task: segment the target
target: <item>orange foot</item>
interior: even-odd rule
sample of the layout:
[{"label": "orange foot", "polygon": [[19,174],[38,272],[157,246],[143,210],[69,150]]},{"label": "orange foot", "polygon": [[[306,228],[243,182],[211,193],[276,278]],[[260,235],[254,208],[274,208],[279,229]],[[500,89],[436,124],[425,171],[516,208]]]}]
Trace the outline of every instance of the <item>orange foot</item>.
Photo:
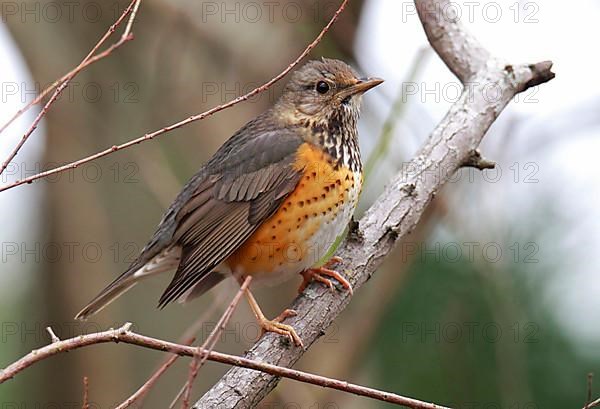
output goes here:
[{"label": "orange foot", "polygon": [[285,309],[279,316],[272,320],[265,319],[264,317],[258,320],[262,330],[262,336],[266,332],[274,332],[287,337],[297,346],[304,348],[303,344],[300,338],[292,326],[280,323],[287,318],[297,315],[297,311],[290,309]]},{"label": "orange foot", "polygon": [[302,272],[303,281],[298,289],[298,293],[302,293],[307,286],[313,281],[321,282],[327,286],[332,290],[335,288],[333,283],[328,277],[334,278],[345,288],[349,291],[352,296],[353,290],[349,281],[336,271],[328,268],[333,265],[344,261],[339,257],[334,256],[322,266],[308,269]]}]

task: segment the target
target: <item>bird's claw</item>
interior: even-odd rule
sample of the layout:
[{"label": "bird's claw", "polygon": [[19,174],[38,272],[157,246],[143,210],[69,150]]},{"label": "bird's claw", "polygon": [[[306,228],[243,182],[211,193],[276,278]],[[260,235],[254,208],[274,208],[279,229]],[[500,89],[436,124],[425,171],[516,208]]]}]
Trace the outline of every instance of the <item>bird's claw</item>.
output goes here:
[{"label": "bird's claw", "polygon": [[272,320],[265,319],[258,322],[261,327],[264,335],[265,332],[273,332],[285,336],[294,344],[299,347],[303,348],[304,346],[302,341],[292,326],[285,324],[283,324],[279,321],[288,317],[296,315],[296,312],[293,310],[283,310],[285,311],[276,318]]},{"label": "bird's claw", "polygon": [[330,267],[343,261],[340,257],[334,256],[322,266],[308,269],[302,272],[303,280],[298,290],[301,294],[307,286],[313,281],[316,281],[324,284],[332,290],[336,289],[333,283],[328,277],[333,278],[339,282],[343,287],[349,291],[352,296],[353,290],[349,281],[338,272],[329,268]]}]

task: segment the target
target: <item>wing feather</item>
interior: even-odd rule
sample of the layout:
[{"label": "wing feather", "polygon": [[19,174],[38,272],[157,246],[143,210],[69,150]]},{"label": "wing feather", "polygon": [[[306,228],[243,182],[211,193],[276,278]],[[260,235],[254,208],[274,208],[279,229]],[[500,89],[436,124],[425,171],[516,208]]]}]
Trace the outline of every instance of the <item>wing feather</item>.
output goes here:
[{"label": "wing feather", "polygon": [[[296,133],[281,131],[264,133],[247,144],[246,148],[231,149],[227,152],[235,157],[222,159],[229,167],[219,166],[219,171],[207,179],[212,186],[207,187],[205,183],[201,184],[202,193],[192,196],[181,209],[187,214],[178,213],[177,218],[179,222],[173,237],[182,248],[182,258],[178,268],[171,282],[161,297],[159,303],[161,307],[178,298],[196,292],[190,289],[200,282],[209,283],[221,280],[204,280],[217,266],[243,244],[246,239],[257,229],[260,224],[275,212],[285,197],[294,190],[301,176],[301,172],[295,166],[297,148],[304,142]],[[278,146],[276,150],[266,149],[267,146]]]},{"label": "wing feather", "polygon": [[134,262],[81,311],[78,317],[82,319],[98,311],[119,295],[150,274],[137,274],[164,252],[177,255],[176,260],[158,263],[158,268],[151,271],[163,271],[177,265],[177,270],[171,282],[159,300],[160,307],[175,299],[198,295],[206,291],[223,279],[223,273],[212,271],[239,247],[267,218],[271,216],[288,194],[292,192],[299,180],[301,171],[294,166],[297,149],[305,142],[294,129],[282,128],[268,111],[261,116],[245,125],[221,147],[208,163],[199,170],[188,182],[165,213],[155,233]]},{"label": "wing feather", "polygon": [[214,229],[210,233],[203,242],[190,248],[186,255],[186,248],[184,245],[184,255],[174,278],[172,282],[161,297],[160,302],[161,307],[185,294],[188,290],[201,280],[209,273],[228,255],[232,253],[239,244],[235,236],[227,233],[233,230],[237,234],[246,234],[252,230],[252,226],[247,221],[247,209],[244,209],[240,206],[235,206],[239,208],[234,210],[228,215],[226,220],[221,223]]}]

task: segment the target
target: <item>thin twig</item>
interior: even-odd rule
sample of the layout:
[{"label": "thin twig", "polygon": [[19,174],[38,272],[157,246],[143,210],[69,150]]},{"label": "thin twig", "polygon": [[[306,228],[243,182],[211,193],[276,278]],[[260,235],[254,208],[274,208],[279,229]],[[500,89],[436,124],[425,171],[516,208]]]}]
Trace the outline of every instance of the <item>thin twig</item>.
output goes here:
[{"label": "thin twig", "polygon": [[289,73],[321,40],[338,18],[349,0],[344,0],[328,23],[319,34],[304,50],[299,56],[280,73],[264,84],[243,95],[236,98],[224,104],[212,108],[202,113],[192,116],[180,121],[119,145],[114,145],[111,147],[81,159],[66,164],[16,181],[10,184],[0,187],[0,192],[10,189],[23,184],[27,184],[31,183],[35,180],[68,170],[76,168],[81,165],[115,152],[152,139],[158,136],[179,128],[193,122],[202,120],[218,112],[231,107],[252,97],[268,89],[277,82]]},{"label": "thin twig", "polygon": [[593,373],[589,372],[587,378],[587,397],[586,401],[587,403],[586,408],[592,400],[592,389],[593,377]]},{"label": "thin twig", "polygon": [[187,383],[181,388],[173,399],[168,407],[168,409],[173,409],[176,405],[179,400],[185,391],[185,390]]},{"label": "thin twig", "polygon": [[[206,319],[202,319],[202,317],[186,330],[186,333],[191,334],[195,334],[199,331],[201,326],[202,326],[206,323]],[[182,387],[172,401],[168,408],[169,409],[174,408],[184,391],[184,387]],[[211,316],[214,312],[217,306],[216,300],[216,296],[214,301],[210,304],[212,308],[209,308],[210,314],[206,314],[206,316]]]},{"label": "thin twig", "polygon": [[[114,409],[125,409],[137,402],[140,407],[143,400],[147,394],[156,383],[161,376],[170,368],[179,357],[179,355],[172,355],[166,359],[140,388]],[[202,315],[189,327],[180,338],[179,344],[190,346],[196,339],[196,334],[217,309],[220,304],[216,299],[210,303],[210,307],[204,311]]]},{"label": "thin twig", "polygon": [[597,399],[587,404],[586,405],[583,409],[588,409],[593,408],[599,406],[600,406],[600,398]]},{"label": "thin twig", "polygon": [[136,0],[134,4],[131,13],[131,15],[128,21],[125,29],[123,34],[121,38],[122,39],[129,36],[131,32],[133,23],[136,17],[141,1],[142,0]]},{"label": "thin twig", "polygon": [[[142,335],[130,331],[132,323],[126,323],[121,328],[83,335],[47,345],[31,352],[7,367],[0,372],[0,384],[12,378],[19,373],[36,363],[55,355],[88,346],[112,342],[117,343],[121,342],[142,347],[184,356],[195,357],[198,353],[198,348],[179,344]],[[448,409],[448,408],[434,404],[371,388],[349,383],[345,381],[329,378],[242,357],[212,351],[202,350],[201,352],[207,355],[207,359],[212,361],[235,366],[239,366],[279,377],[283,377],[319,386],[335,389],[378,400],[401,405],[417,409]]]},{"label": "thin twig", "polygon": [[61,340],[56,335],[50,326],[49,326],[45,328],[47,329],[46,330],[49,334],[51,338],[51,342],[54,343],[54,342],[58,342]]},{"label": "thin twig", "polygon": [[592,397],[593,373],[589,372],[587,376],[587,395],[586,404],[583,409],[587,409],[592,408],[599,405],[600,403],[600,398],[594,401],[592,401]]},{"label": "thin twig", "polygon": [[[29,104],[19,111],[0,129],[0,133],[14,121],[19,116],[31,106],[41,100],[47,91],[51,90],[55,85],[60,84],[55,90],[53,94],[38,114],[29,128],[5,161],[0,168],[0,174],[2,174],[37,127],[42,118],[48,111],[50,107],[57,99],[73,78],[83,69],[96,61],[109,55],[112,51],[133,38],[131,32],[131,28],[139,7],[141,0],[133,0],[113,25],[111,25],[107,31],[77,67],[75,68],[58,81],[55,81],[52,85]],[[94,55],[97,51],[123,21],[127,15],[130,15],[126,28],[118,42],[112,45],[106,50],[95,57]]]},{"label": "thin twig", "polygon": [[[129,407],[137,401],[141,401],[158,380],[166,371],[179,357],[179,355],[172,355],[164,362],[138,390],[123,402],[114,409],[125,409]],[[181,344],[187,346],[191,345],[195,341],[195,336],[186,341]]]},{"label": "thin twig", "polygon": [[[0,128],[0,134],[14,122],[19,117],[33,106],[37,104],[57,86],[73,76],[88,66],[109,55],[112,51],[133,38],[132,36],[128,35],[126,36],[122,35],[120,40],[116,43],[110,46],[107,50],[96,56],[90,58],[86,61],[65,74],[43,90],[35,98],[20,109],[4,124]],[[95,48],[97,50],[102,43],[109,37],[105,34],[97,44]],[[129,8],[124,11],[128,12]],[[86,58],[90,56],[90,52]],[[135,11],[137,13],[137,7]]]},{"label": "thin twig", "polygon": [[207,360],[208,356],[213,350],[222,332],[230,320],[241,298],[252,280],[252,276],[247,276],[236,294],[210,334],[198,350],[191,362],[187,381],[183,388],[183,392],[182,409],[188,409],[191,392],[194,381],[199,371]]},{"label": "thin twig", "polygon": [[464,167],[470,167],[478,169],[478,170],[493,169],[495,168],[496,164],[494,161],[489,160],[482,157],[480,152],[476,148],[470,152],[468,157],[465,160],[462,165]]},{"label": "thin twig", "polygon": [[84,387],[83,394],[83,398],[82,409],[89,409],[89,384],[88,377],[84,375],[83,380],[83,389]]}]

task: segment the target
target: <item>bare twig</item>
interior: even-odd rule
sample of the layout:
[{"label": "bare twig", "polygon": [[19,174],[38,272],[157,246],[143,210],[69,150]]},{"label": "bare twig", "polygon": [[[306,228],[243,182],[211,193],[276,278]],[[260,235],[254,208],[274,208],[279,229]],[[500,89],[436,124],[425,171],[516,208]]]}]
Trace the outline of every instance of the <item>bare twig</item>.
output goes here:
[{"label": "bare twig", "polygon": [[[112,51],[133,38],[131,32],[131,28],[137,12],[141,0],[133,0],[113,25],[111,25],[107,31],[77,67],[72,70],[37,97],[34,101],[19,111],[0,129],[0,133],[10,125],[13,121],[30,107],[41,100],[45,94],[49,92],[55,85],[59,84],[53,94],[38,114],[29,128],[5,161],[0,168],[0,174],[2,174],[37,127],[39,123],[50,107],[57,99],[73,78],[83,69],[96,61],[109,55]],[[96,56],[93,56],[106,40],[113,34],[116,29],[124,20],[129,14],[129,19],[126,28],[118,42],[110,46],[108,49]]]},{"label": "bare twig", "polygon": [[182,409],[188,409],[189,405],[189,400],[191,393],[193,383],[199,371],[206,361],[210,352],[212,352],[222,332],[230,320],[232,315],[240,300],[252,280],[252,276],[247,276],[240,288],[210,334],[198,350],[191,362],[187,381],[183,388],[183,392]]},{"label": "bare twig", "polygon": [[10,189],[23,184],[28,184],[38,179],[68,170],[76,168],[81,165],[115,152],[152,139],[158,136],[179,128],[196,121],[202,120],[218,112],[231,107],[252,97],[268,89],[285,76],[319,43],[344,10],[349,0],[343,0],[341,4],[330,20],[318,35],[304,50],[296,59],[277,75],[262,85],[245,94],[234,99],[224,104],[219,105],[199,114],[194,115],[180,121],[119,145],[114,145],[111,147],[81,159],[66,164],[16,181],[7,185],[0,187],[0,192]]},{"label": "bare twig", "polygon": [[494,161],[489,160],[482,157],[480,151],[476,149],[470,151],[469,156],[465,160],[461,166],[468,167],[472,167],[478,169],[478,170],[493,169],[495,168],[496,164]]},{"label": "bare twig", "polygon": [[[443,10],[450,0],[416,0],[419,15],[431,44],[440,57],[461,80],[470,86],[465,86],[459,99],[425,142],[415,157],[388,185],[384,192],[358,223],[354,223],[348,238],[336,253],[345,261],[340,269],[351,273],[348,278],[356,292],[372,276],[398,241],[406,238],[415,227],[437,193],[478,147],[488,129],[512,98],[530,86],[540,84],[553,78],[551,62],[512,65],[492,56],[456,21],[450,21],[441,13],[427,10]],[[255,407],[277,384],[278,380],[272,376],[240,368],[231,368],[196,404],[196,408],[224,406],[237,409]],[[318,339],[351,300],[348,293],[334,294],[316,285],[311,285],[290,306],[299,314],[289,322],[308,347]],[[290,347],[278,337],[269,334],[261,338],[245,356],[289,368],[302,357],[305,350]],[[500,91],[497,98],[489,98],[485,90],[491,84]]]},{"label": "bare twig", "polygon": [[88,377],[84,375],[83,380],[83,389],[84,387],[83,394],[83,398],[82,409],[89,409],[89,384]]},{"label": "bare twig", "polygon": [[585,405],[586,406],[582,409],[588,409],[593,408],[599,406],[600,406],[600,398],[597,399]]},{"label": "bare twig", "polygon": [[[91,345],[113,342],[117,343],[121,342],[179,355],[193,357],[198,354],[198,348],[174,343],[138,334],[130,331],[131,323],[126,323],[121,328],[83,335],[53,343],[33,351],[7,367],[0,372],[0,384],[12,378],[19,373],[36,363],[55,355]],[[426,409],[449,409],[444,407],[395,394],[346,382],[275,365],[268,363],[213,351],[203,350],[200,352],[207,355],[207,359],[215,362],[242,367],[266,373],[276,377],[283,377],[319,386],[340,390],[383,401],[404,405],[411,408]]]},{"label": "bare twig", "polygon": [[[172,355],[164,362],[138,390],[123,402],[114,409],[125,409],[129,407],[137,401],[141,401],[158,380],[166,371],[179,357],[179,355]],[[195,336],[186,341],[181,344],[187,346],[191,345],[195,341]]]},{"label": "bare twig", "polygon": [[[109,31],[105,34],[88,55],[79,65],[56,80],[49,86],[47,87],[31,101],[19,110],[4,124],[0,128],[0,134],[8,127],[19,117],[33,106],[39,103],[47,95],[60,84],[74,77],[79,72],[88,66],[109,55],[114,50],[133,38],[129,33],[131,29],[131,24],[128,23],[128,28],[117,43],[113,44],[106,50],[98,55],[91,57],[91,56],[99,47],[114,31],[109,28]],[[123,17],[130,12],[130,8],[127,8],[124,12]],[[134,19],[129,19],[131,23]],[[137,6],[135,11],[137,13]]]},{"label": "bare twig", "polygon": [[592,391],[593,377],[593,373],[589,372],[587,378],[587,401],[586,399],[587,404],[586,407],[588,406],[591,401],[592,403]]},{"label": "bare twig", "polygon": [[593,373],[589,372],[587,378],[587,396],[586,403],[583,409],[587,409],[595,407],[600,405],[600,398],[593,401],[592,402],[592,397]]},{"label": "bare twig", "polygon": [[50,326],[49,326],[45,328],[47,329],[46,330],[49,334],[51,338],[51,342],[54,343],[54,342],[58,342],[61,340],[56,335]]},{"label": "bare twig", "polygon": [[[125,409],[137,402],[141,408],[141,403],[147,394],[156,383],[161,376],[169,369],[179,357],[179,355],[172,355],[166,359],[141,387],[122,403],[114,409]],[[209,317],[216,311],[220,304],[216,298],[203,313],[184,333],[180,338],[179,344],[190,346],[196,339],[196,333],[200,330],[201,326],[205,324]]]}]

